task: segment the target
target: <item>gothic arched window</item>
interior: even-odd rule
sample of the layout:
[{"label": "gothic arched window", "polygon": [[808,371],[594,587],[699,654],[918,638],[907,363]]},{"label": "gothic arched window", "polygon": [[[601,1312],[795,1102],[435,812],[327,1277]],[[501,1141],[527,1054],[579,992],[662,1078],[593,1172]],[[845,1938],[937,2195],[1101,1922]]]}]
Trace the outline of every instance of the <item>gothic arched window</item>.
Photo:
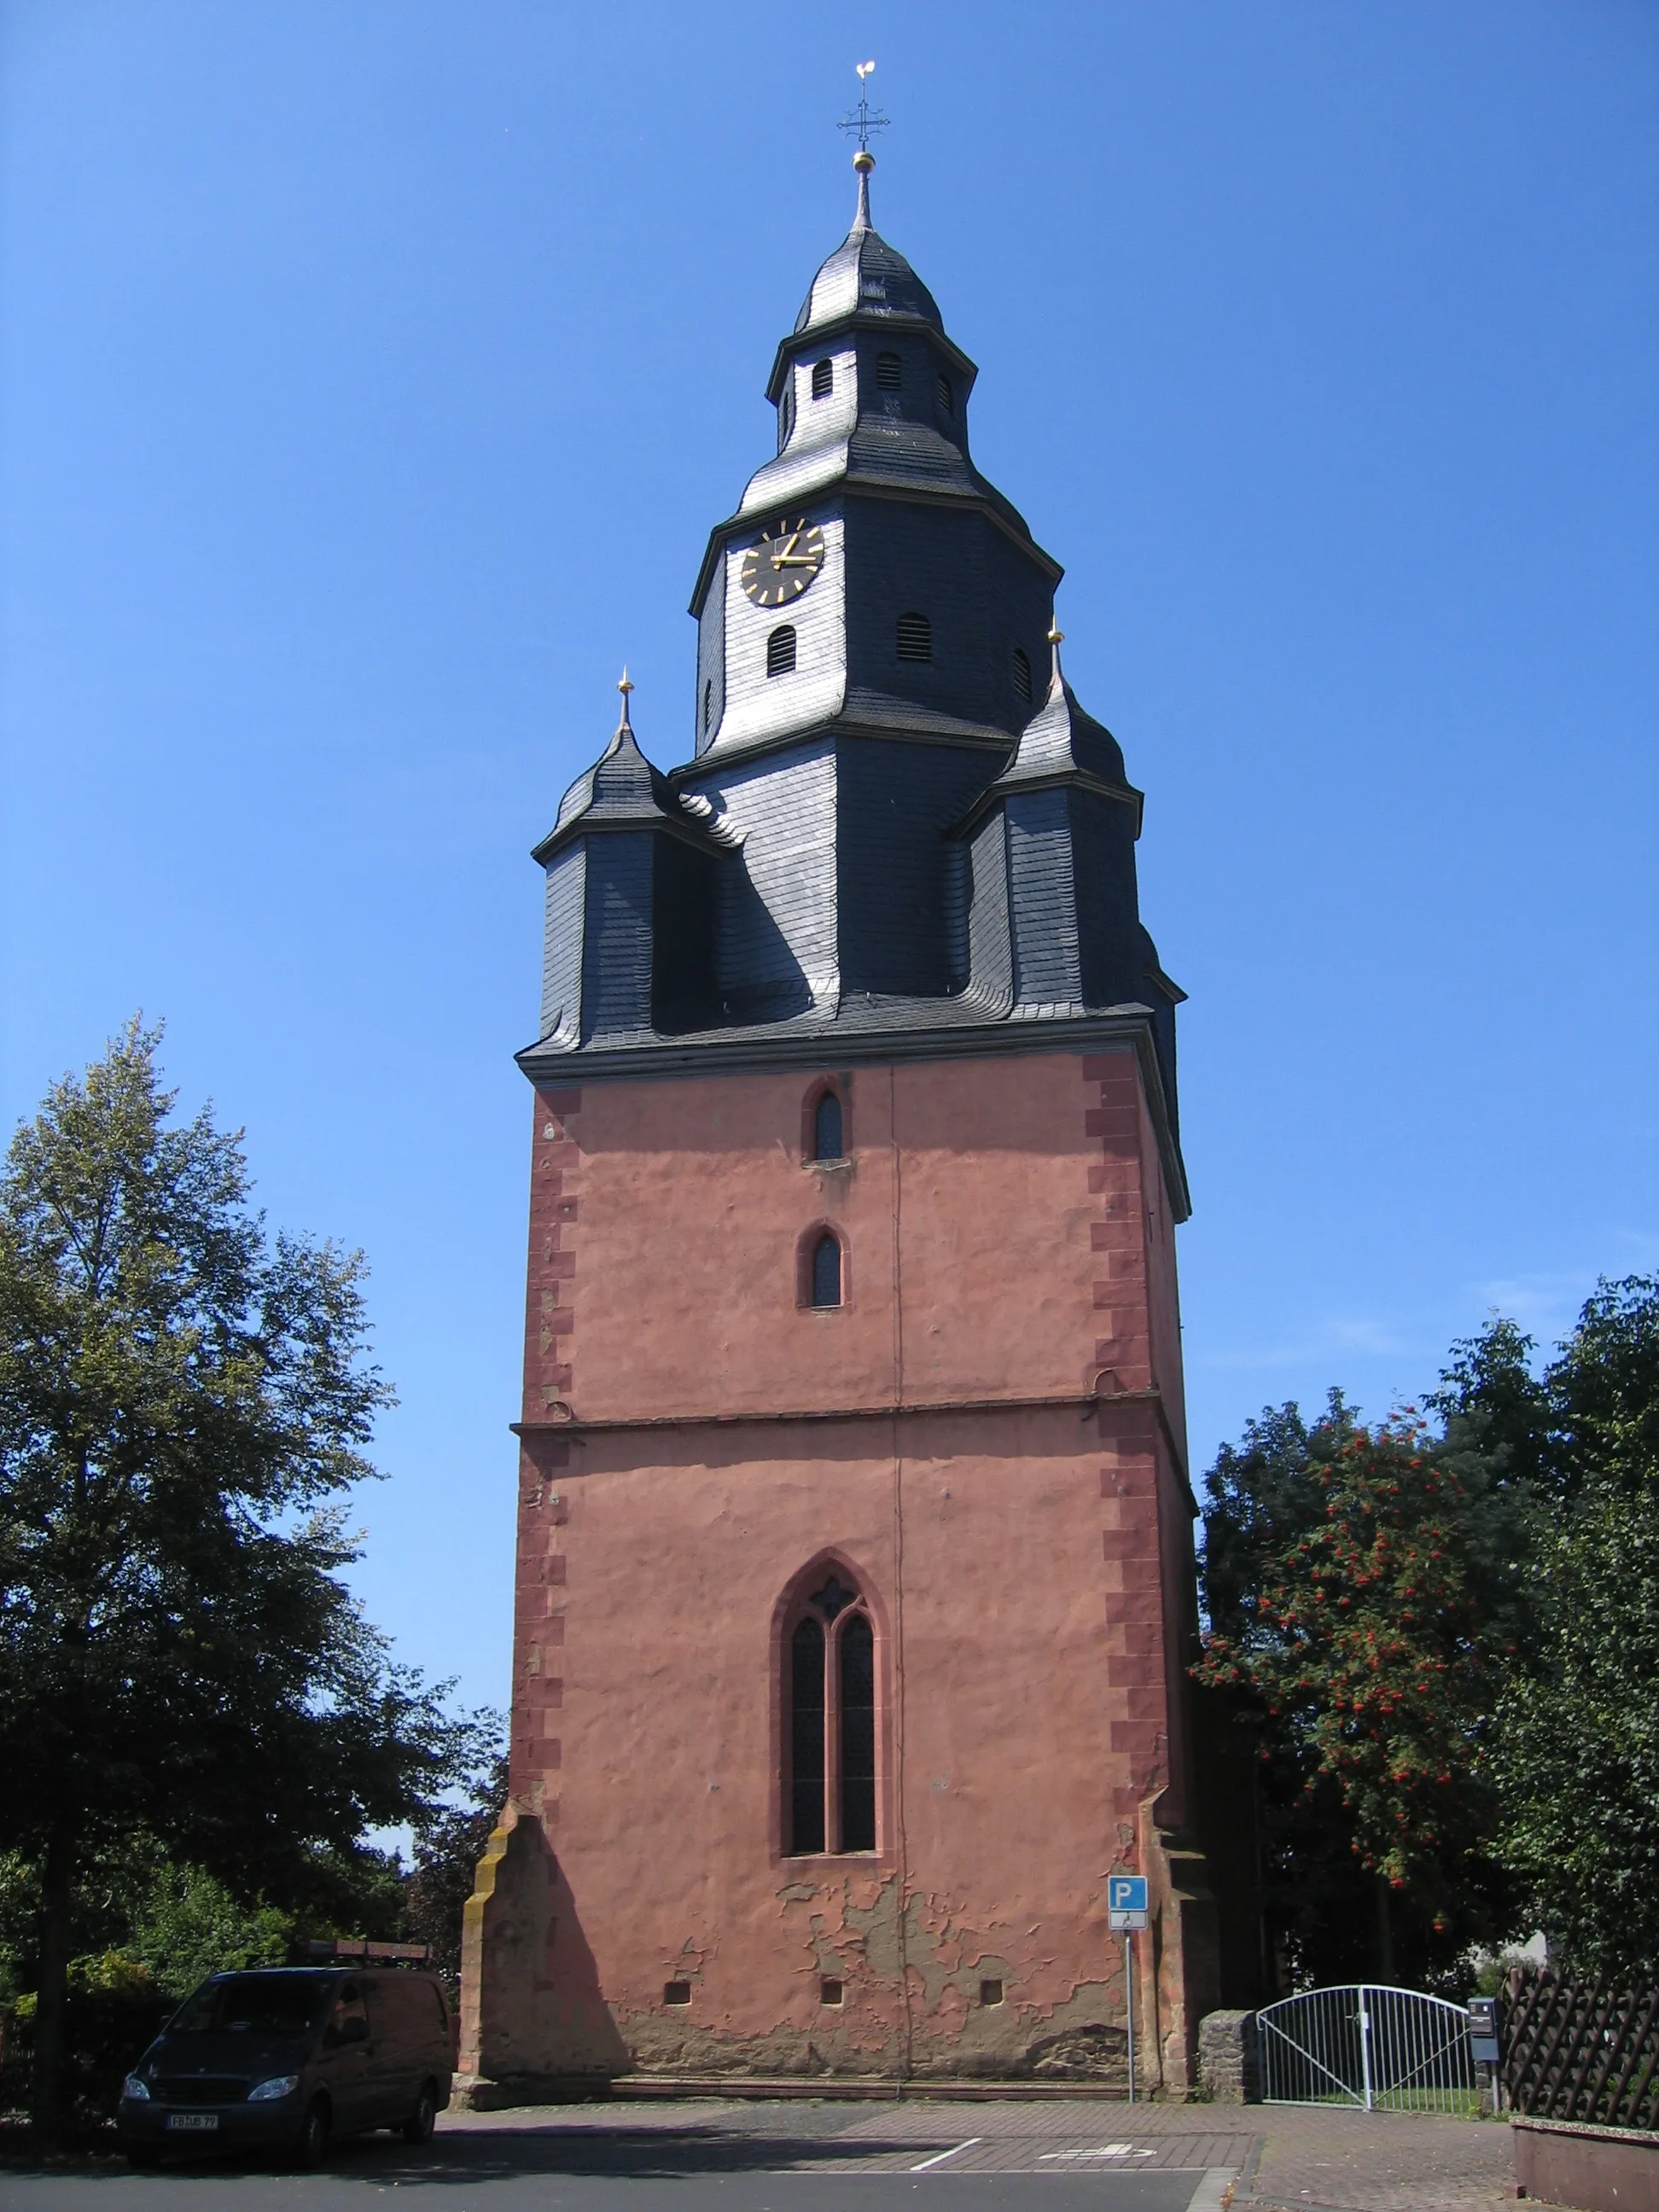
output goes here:
[{"label": "gothic arched window", "polygon": [[818,1239],[812,1250],[811,1267],[811,1304],[815,1309],[839,1308],[842,1302],[842,1255],[839,1243],[833,1232],[826,1231]]},{"label": "gothic arched window", "polygon": [[896,625],[896,652],[898,659],[916,662],[927,662],[932,659],[931,619],[924,613],[910,611],[899,615]]},{"label": "gothic arched window", "polygon": [[785,624],[773,630],[767,639],[766,674],[769,678],[794,671],[796,665],[796,631],[793,626]]},{"label": "gothic arched window", "polygon": [[821,1619],[810,1613],[797,1624],[790,1641],[791,1680],[791,1820],[788,1850],[794,1855],[822,1852],[825,1846],[824,1762],[825,1742],[825,1635]]},{"label": "gothic arched window", "polygon": [[866,1598],[836,1570],[806,1598],[787,1640],[788,1771],[786,1791],[784,1849],[791,1856],[875,1851],[876,1846],[877,1705],[873,1627]]},{"label": "gothic arched window", "polygon": [[876,382],[878,389],[895,391],[902,389],[902,366],[900,356],[892,352],[882,352],[878,355],[876,363]]},{"label": "gothic arched window", "polygon": [[811,397],[815,400],[830,396],[833,391],[834,365],[832,358],[823,358],[814,363],[811,376]]},{"label": "gothic arched window", "polygon": [[845,1157],[843,1147],[843,1116],[841,1099],[834,1091],[826,1091],[817,1101],[813,1115],[813,1159],[821,1162],[839,1161]]},{"label": "gothic arched window", "polygon": [[1032,694],[1032,684],[1030,662],[1024,649],[1016,646],[1012,654],[1012,671],[1015,691],[1021,701],[1030,702]]}]

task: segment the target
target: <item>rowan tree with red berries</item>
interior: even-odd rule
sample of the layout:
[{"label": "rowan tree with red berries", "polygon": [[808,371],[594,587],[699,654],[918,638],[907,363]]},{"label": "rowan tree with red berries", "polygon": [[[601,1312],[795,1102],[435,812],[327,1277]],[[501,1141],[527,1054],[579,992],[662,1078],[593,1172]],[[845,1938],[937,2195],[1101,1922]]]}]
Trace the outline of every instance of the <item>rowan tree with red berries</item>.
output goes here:
[{"label": "rowan tree with red berries", "polygon": [[1242,1448],[1224,1448],[1211,1476],[1204,1555],[1207,1628],[1197,1678],[1224,1696],[1233,1723],[1254,1733],[1261,1771],[1257,1799],[1263,1899],[1284,1977],[1434,1978],[1475,1941],[1500,1939],[1511,1916],[1508,1882],[1488,1848],[1494,1827],[1493,1713],[1517,1646],[1522,1547],[1518,1495],[1467,1437],[1436,1436],[1413,1410],[1366,1427],[1334,1392],[1325,1419],[1310,1430],[1293,1406],[1249,1425]]}]

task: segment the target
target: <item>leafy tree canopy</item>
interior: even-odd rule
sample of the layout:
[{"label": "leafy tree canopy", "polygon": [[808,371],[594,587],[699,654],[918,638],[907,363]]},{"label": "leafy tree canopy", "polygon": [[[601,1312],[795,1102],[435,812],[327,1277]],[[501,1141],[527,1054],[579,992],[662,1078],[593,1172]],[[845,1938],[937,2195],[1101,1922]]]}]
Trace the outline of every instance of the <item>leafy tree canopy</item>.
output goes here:
[{"label": "leafy tree canopy", "polygon": [[1553,1484],[1532,1532],[1535,1624],[1525,1667],[1516,1669],[1502,1697],[1497,1743],[1502,1817],[1497,1847],[1565,1966],[1607,1981],[1659,1980],[1659,1281],[1637,1277],[1601,1285],[1544,1377],[1547,1463]]},{"label": "leafy tree canopy", "polygon": [[[1334,1393],[1325,1419],[1309,1430],[1293,1406],[1249,1425],[1242,1449],[1224,1449],[1212,1474],[1204,1547],[1208,1625],[1199,1680],[1230,1693],[1261,1737],[1280,1906],[1308,1880],[1311,1858],[1328,1906],[1346,1886],[1331,1844],[1399,1896],[1358,1917],[1363,1931],[1380,1926],[1383,1966],[1392,1978],[1396,1933],[1419,1970],[1449,1964],[1472,1938],[1493,1933],[1502,1908],[1483,1843],[1491,1826],[1490,1731],[1502,1666],[1515,1641],[1520,1568],[1514,1516],[1476,1455],[1448,1452],[1414,1415],[1368,1429]],[[1280,1943],[1313,1944],[1316,1930],[1300,1915]]]},{"label": "leafy tree canopy", "polygon": [[367,1828],[423,1818],[465,1759],[468,1729],[445,1716],[439,1688],[396,1664],[338,1578],[357,1552],[338,1501],[374,1471],[364,1455],[374,1416],[392,1394],[366,1358],[362,1255],[270,1231],[253,1209],[240,1134],[220,1132],[208,1110],[181,1121],[155,1070],[156,1034],[132,1024],[82,1076],[64,1078],[12,1141],[0,1178],[0,1845],[39,1870],[42,1899],[38,2051],[48,2123],[78,1876],[137,1832],[245,1896],[280,1899],[305,1886],[319,1853],[350,1853]]}]

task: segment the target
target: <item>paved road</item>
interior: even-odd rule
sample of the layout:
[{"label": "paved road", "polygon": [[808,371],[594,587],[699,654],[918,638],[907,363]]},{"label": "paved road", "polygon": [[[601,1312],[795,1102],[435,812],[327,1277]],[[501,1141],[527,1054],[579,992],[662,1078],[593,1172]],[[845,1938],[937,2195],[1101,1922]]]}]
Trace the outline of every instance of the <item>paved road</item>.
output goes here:
[{"label": "paved road", "polygon": [[72,2171],[12,2171],[0,2178],[4,2212],[368,2212],[367,2198],[395,2191],[428,2197],[435,2212],[1214,2212],[1249,2151],[1250,2136],[1237,2132],[1130,2129],[1124,2107],[995,2109],[792,2106],[641,2113],[633,2118],[520,2114],[459,2118],[420,2152],[382,2136],[339,2146],[322,2172],[298,2175],[207,2158],[171,2166],[159,2175],[134,2174],[113,2159]]}]

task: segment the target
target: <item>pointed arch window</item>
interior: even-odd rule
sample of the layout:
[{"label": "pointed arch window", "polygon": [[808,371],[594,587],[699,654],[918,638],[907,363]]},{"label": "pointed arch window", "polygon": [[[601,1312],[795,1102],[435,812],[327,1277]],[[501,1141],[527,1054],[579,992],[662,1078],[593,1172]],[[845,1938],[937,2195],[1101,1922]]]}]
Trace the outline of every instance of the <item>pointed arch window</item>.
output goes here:
[{"label": "pointed arch window", "polygon": [[878,390],[896,391],[902,389],[902,376],[901,357],[896,353],[884,351],[878,355],[876,362],[876,381]]},{"label": "pointed arch window", "polygon": [[786,624],[776,628],[768,635],[766,654],[766,674],[770,678],[793,672],[796,666],[797,635],[793,626]]},{"label": "pointed arch window", "polygon": [[834,383],[834,365],[832,358],[823,358],[814,363],[811,374],[811,397],[815,401],[832,395]]},{"label": "pointed arch window", "polygon": [[1032,695],[1032,681],[1030,661],[1022,647],[1015,646],[1012,654],[1012,670],[1014,686],[1017,696],[1022,702],[1030,703]]},{"label": "pointed arch window", "polygon": [[784,1850],[789,1856],[877,1850],[877,1694],[873,1626],[866,1598],[837,1568],[805,1600],[785,1644],[787,1655],[788,1771],[786,1786]]},{"label": "pointed arch window", "polygon": [[897,618],[896,640],[897,658],[902,661],[927,662],[933,659],[931,621],[927,614],[913,611],[901,614]]},{"label": "pointed arch window", "polygon": [[832,1231],[824,1231],[813,1247],[811,1262],[811,1304],[817,1309],[837,1309],[842,1304],[842,1257],[841,1244]]},{"label": "pointed arch window", "polygon": [[827,1089],[818,1100],[813,1112],[813,1159],[818,1162],[838,1162],[845,1157],[843,1146],[843,1115],[841,1098],[836,1091]]}]

